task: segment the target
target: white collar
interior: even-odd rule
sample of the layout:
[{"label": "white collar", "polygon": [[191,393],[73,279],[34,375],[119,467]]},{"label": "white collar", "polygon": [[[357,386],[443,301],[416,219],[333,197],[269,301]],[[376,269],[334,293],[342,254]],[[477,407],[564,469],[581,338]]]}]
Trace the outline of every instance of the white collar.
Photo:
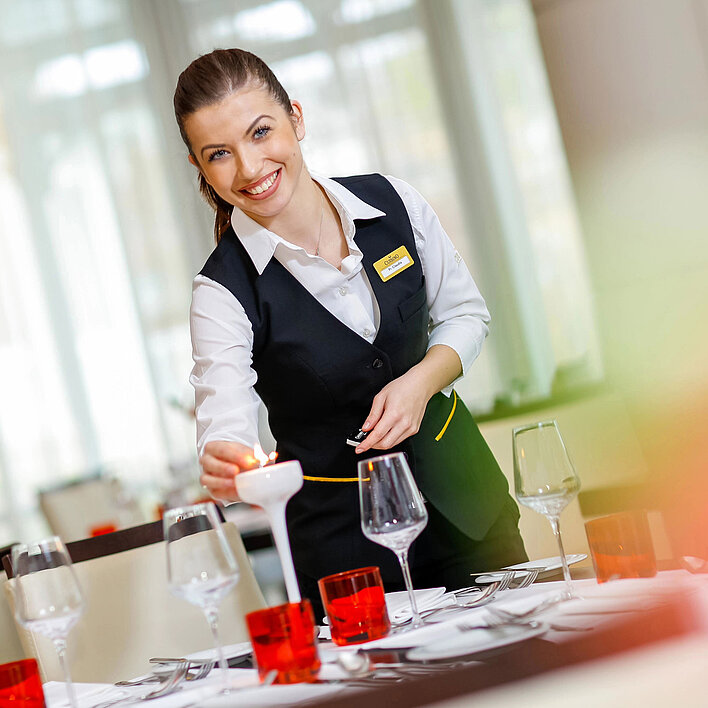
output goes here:
[{"label": "white collar", "polygon": [[[291,249],[300,248],[260,225],[238,208],[234,207],[231,217],[231,223],[234,231],[242,243],[260,275],[268,264],[280,244]],[[385,213],[363,201],[339,183],[331,179],[312,173],[311,177],[323,187],[334,204],[344,225],[346,220],[352,223],[357,219],[370,219],[385,216]],[[345,234],[350,230],[345,228]],[[353,227],[350,233],[355,233]]]}]

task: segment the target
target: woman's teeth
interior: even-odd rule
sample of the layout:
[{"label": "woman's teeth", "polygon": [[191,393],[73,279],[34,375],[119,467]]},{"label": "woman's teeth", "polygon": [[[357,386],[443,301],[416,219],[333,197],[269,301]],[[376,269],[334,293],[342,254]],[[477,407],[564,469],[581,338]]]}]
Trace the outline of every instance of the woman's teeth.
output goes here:
[{"label": "woman's teeth", "polygon": [[243,190],[251,194],[260,194],[270,188],[274,182],[278,175],[279,171],[278,170],[260,184],[254,188]]}]

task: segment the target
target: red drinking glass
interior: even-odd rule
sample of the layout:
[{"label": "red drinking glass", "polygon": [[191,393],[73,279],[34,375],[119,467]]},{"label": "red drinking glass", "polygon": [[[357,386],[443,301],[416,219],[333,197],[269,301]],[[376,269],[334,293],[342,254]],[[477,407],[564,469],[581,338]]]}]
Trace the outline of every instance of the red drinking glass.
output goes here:
[{"label": "red drinking glass", "polygon": [[383,585],[378,567],[367,567],[339,573],[322,578],[318,582],[320,592],[330,625],[333,642],[338,645],[346,645],[360,643],[386,636],[392,627],[387,612]]},{"label": "red drinking glass", "polygon": [[26,659],[0,665],[0,708],[44,708],[45,704],[43,692],[36,659]]},{"label": "red drinking glass", "polygon": [[625,578],[651,577],[656,575],[657,569],[651,534],[645,511],[629,511],[614,514],[592,520],[584,523],[598,584],[614,579]]},{"label": "red drinking glass", "polygon": [[252,612],[246,615],[246,621],[261,682],[273,670],[277,671],[276,684],[284,684],[315,681],[321,664],[315,644],[316,630],[312,608],[309,600],[303,600],[298,603],[286,603],[281,605]]},{"label": "red drinking glass", "polygon": [[115,532],[117,529],[116,523],[106,523],[91,527],[90,532],[91,537],[95,537],[97,536],[104,535]]}]

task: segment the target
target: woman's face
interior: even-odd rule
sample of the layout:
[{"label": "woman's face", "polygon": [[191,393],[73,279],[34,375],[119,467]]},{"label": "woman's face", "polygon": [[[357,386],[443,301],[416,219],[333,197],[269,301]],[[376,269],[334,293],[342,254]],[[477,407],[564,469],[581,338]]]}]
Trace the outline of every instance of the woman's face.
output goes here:
[{"label": "woman's face", "polygon": [[239,208],[256,221],[266,227],[292,203],[293,196],[303,184],[302,177],[306,172],[299,144],[305,134],[301,106],[293,101],[293,115],[289,115],[282,106],[273,99],[268,90],[260,87],[247,86],[228,96],[218,103],[201,108],[186,119],[185,128],[193,153],[189,158],[221,198]]}]

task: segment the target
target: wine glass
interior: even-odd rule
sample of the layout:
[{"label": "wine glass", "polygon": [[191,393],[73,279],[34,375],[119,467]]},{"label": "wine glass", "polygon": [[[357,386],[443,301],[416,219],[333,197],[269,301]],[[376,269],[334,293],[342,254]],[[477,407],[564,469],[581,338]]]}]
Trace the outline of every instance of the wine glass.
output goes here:
[{"label": "wine glass", "polygon": [[223,531],[214,503],[209,502],[185,507],[175,508],[165,512],[163,519],[164,536],[166,544],[168,587],[173,594],[202,609],[211,629],[220,667],[223,671],[223,692],[228,688],[227,665],[218,633],[218,613],[221,602],[236,584],[239,578],[239,568],[233,552]]},{"label": "wine glass", "polygon": [[16,580],[15,585],[15,614],[19,622],[30,631],[46,636],[53,642],[65,677],[68,701],[72,708],[78,707],[66,656],[67,635],[84,611],[84,598],[67,550],[60,538],[56,536],[25,544],[17,544],[12,549],[12,563]]},{"label": "wine glass", "polygon": [[364,460],[358,463],[359,489],[362,531],[367,538],[394,551],[400,563],[412,610],[412,628],[423,625],[415,599],[408,562],[409,547],[426,526],[428,519],[427,511],[403,453],[398,452]]},{"label": "wine glass", "polygon": [[546,516],[549,520],[558,543],[566,589],[562,595],[563,599],[570,599],[574,597],[568,565],[563,546],[559,521],[561,512],[576,496],[580,488],[580,481],[575,472],[555,420],[551,420],[518,427],[513,429],[514,476],[516,497],[520,503]]}]

